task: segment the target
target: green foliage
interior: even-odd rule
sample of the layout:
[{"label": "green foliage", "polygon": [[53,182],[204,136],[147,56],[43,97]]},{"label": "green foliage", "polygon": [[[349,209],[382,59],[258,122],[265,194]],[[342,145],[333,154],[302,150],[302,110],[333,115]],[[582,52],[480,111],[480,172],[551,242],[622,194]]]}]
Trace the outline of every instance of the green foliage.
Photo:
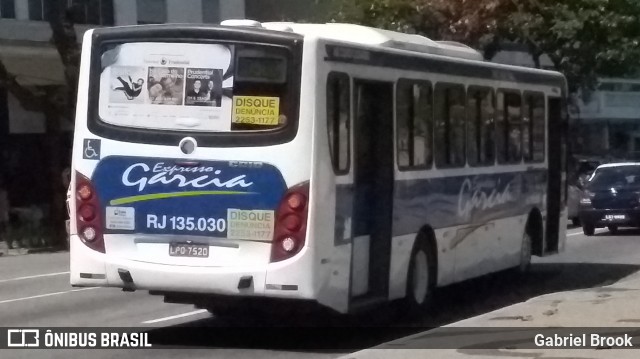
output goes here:
[{"label": "green foliage", "polygon": [[625,76],[634,73],[638,67],[640,32],[640,3],[636,0],[577,0],[561,2],[549,0],[525,1],[519,0],[517,11],[510,15],[501,30],[504,37],[528,45],[531,53],[537,55],[544,53],[548,55],[556,68],[567,76],[572,91],[582,88],[589,90],[595,86],[598,76]]},{"label": "green foliage", "polygon": [[640,1],[633,0],[425,0],[343,0],[335,20],[360,24],[411,33],[418,33],[434,39],[458,41],[478,49],[489,59],[500,49],[500,44],[510,42],[525,45],[538,65],[541,54],[548,55],[556,69],[564,73],[568,78],[571,90],[594,88],[598,76],[627,76],[637,71],[640,54]]},{"label": "green foliage", "polygon": [[354,0],[345,0],[340,12],[337,17],[337,21],[353,22],[365,25],[398,31],[421,34],[433,39],[463,42],[477,48],[485,48],[491,45],[496,39],[497,29],[504,4],[504,0]]}]

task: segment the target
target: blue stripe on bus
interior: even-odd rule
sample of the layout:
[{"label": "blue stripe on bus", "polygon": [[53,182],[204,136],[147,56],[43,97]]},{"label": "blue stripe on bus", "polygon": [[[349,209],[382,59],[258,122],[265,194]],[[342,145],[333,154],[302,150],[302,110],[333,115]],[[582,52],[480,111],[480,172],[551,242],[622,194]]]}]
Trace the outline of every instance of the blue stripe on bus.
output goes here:
[{"label": "blue stripe on bus", "polygon": [[[497,219],[527,214],[535,207],[544,212],[545,199],[547,188],[547,169],[516,172],[410,180],[396,180],[394,184],[392,229],[395,236],[417,233],[423,226],[428,225],[435,229],[464,225],[471,228],[480,226]],[[358,211],[353,202],[354,184],[338,185],[336,189],[336,231],[334,245],[348,244],[351,239],[345,238],[343,224]]]}]

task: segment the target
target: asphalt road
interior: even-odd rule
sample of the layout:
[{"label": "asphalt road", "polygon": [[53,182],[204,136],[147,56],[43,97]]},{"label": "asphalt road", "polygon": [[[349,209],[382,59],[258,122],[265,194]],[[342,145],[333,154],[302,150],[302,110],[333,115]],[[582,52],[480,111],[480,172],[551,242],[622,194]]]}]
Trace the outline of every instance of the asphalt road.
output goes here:
[{"label": "asphalt road", "polygon": [[[420,318],[403,319],[396,316],[392,307],[354,317],[339,318],[320,313],[302,318],[287,318],[288,322],[296,325],[313,323],[315,328],[295,329],[275,329],[270,325],[283,323],[276,316],[273,322],[257,322],[245,319],[235,323],[225,322],[212,316],[207,312],[186,305],[164,304],[161,297],[150,296],[144,292],[124,293],[117,289],[105,288],[71,288],[68,283],[68,253],[53,253],[11,257],[0,257],[0,327],[145,327],[152,336],[153,350],[13,350],[0,353],[1,358],[181,358],[257,358],[267,356],[271,358],[333,358],[410,334],[484,313],[546,293],[590,287],[614,282],[640,269],[639,230],[623,230],[613,237],[605,229],[591,237],[583,236],[580,229],[570,229],[566,251],[562,254],[545,258],[535,258],[531,274],[524,279],[501,273],[458,284],[439,291],[430,315]],[[189,328],[182,337],[165,330],[177,327]]]}]

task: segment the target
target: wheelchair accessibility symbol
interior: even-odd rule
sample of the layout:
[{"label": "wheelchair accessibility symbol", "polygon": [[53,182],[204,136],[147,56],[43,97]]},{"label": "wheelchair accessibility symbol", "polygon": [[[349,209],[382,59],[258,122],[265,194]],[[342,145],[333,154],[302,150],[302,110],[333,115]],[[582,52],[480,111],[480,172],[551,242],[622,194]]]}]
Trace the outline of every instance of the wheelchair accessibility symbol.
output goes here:
[{"label": "wheelchair accessibility symbol", "polygon": [[98,139],[83,139],[83,159],[96,160],[100,160],[100,149],[101,141]]}]

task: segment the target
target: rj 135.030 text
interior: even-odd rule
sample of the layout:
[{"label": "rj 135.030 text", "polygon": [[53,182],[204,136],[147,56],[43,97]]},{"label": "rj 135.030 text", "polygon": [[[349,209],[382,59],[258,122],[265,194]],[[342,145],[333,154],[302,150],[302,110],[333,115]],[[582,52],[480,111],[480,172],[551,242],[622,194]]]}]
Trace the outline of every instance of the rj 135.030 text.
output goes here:
[{"label": "rj 135.030 text", "polygon": [[221,218],[217,219],[213,218],[202,218],[188,217],[172,216],[147,214],[147,228],[160,229],[168,229],[182,231],[218,232],[224,232],[226,229],[226,220]]}]

